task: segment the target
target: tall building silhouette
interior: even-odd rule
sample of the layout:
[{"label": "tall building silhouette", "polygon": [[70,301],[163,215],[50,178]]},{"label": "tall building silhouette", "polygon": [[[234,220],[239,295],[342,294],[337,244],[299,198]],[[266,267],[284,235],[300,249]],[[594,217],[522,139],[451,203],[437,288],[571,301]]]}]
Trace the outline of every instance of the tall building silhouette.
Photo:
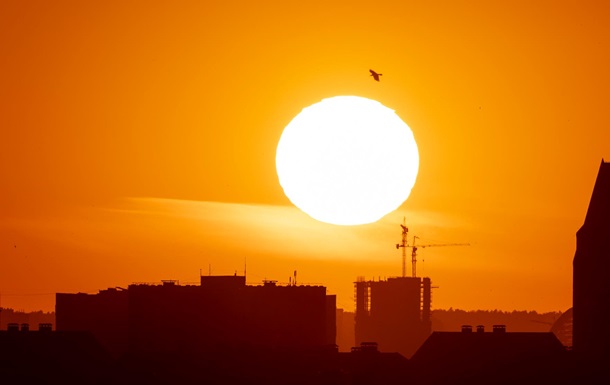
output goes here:
[{"label": "tall building silhouette", "polygon": [[576,234],[577,244],[573,265],[573,350],[578,355],[589,358],[606,359],[610,357],[610,328],[608,324],[610,317],[610,170],[610,164],[602,160],[584,222]]},{"label": "tall building silhouette", "polygon": [[228,351],[250,349],[305,349],[335,345],[335,336],[336,296],[326,294],[326,288],[322,286],[295,285],[281,286],[272,281],[265,281],[263,285],[246,285],[245,276],[201,276],[201,285],[181,285],[176,281],[168,280],[158,284],[133,284],[124,290],[109,289],[101,291],[97,294],[75,294],[57,293],[56,298],[56,318],[57,330],[80,330],[91,331],[101,344],[116,356],[126,353],[147,354],[182,352],[202,353],[214,351]]},{"label": "tall building silhouette", "polygon": [[377,342],[380,351],[389,352],[398,352],[407,358],[411,357],[431,333],[430,311],[431,307],[431,278],[409,277],[393,277],[386,280],[372,281],[358,280],[355,284],[356,295],[355,334],[357,345],[368,342]]}]

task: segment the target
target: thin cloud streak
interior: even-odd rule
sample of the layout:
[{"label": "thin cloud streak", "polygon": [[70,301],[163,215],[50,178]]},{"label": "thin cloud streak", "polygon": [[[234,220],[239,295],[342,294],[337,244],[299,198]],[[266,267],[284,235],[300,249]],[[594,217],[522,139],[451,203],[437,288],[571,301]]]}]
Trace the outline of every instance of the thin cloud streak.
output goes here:
[{"label": "thin cloud streak", "polygon": [[[245,243],[249,245],[248,249],[258,252],[278,254],[286,258],[340,259],[354,259],[365,260],[372,257],[384,260],[394,260],[395,256],[392,246],[400,240],[400,224],[403,220],[399,212],[391,213],[376,223],[354,226],[341,226],[323,223],[313,219],[295,207],[289,206],[229,203],[153,198],[130,198],[126,200],[126,208],[119,209],[127,215],[148,215],[182,221],[184,225],[194,228],[214,237],[210,242],[223,244],[232,249],[241,249]],[[429,227],[433,222],[436,227],[454,227],[458,222],[443,218],[439,214],[425,213],[408,213],[409,225],[421,228]]]}]

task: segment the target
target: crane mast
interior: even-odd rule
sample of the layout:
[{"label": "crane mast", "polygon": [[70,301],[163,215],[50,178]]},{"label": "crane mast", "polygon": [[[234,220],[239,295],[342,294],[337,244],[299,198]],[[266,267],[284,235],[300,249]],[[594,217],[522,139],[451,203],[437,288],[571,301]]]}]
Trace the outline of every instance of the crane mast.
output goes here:
[{"label": "crane mast", "polygon": [[[407,218],[403,217],[403,224],[400,224],[400,225],[402,229],[402,237],[401,242],[400,244],[396,244],[396,248],[402,247],[402,277],[406,277],[406,248],[408,247],[407,242],[408,229],[406,226],[406,219]],[[413,263],[413,272],[415,272],[415,266]]]},{"label": "crane mast", "polygon": [[417,249],[421,248],[437,246],[469,246],[469,243],[459,243],[437,244],[426,244],[417,246],[415,245],[416,241],[419,237],[413,235],[413,241],[411,245],[408,245],[408,229],[406,226],[405,217],[403,217],[403,224],[400,224],[402,231],[401,244],[396,244],[396,248],[402,248],[402,277],[406,277],[406,249],[411,248],[412,277],[416,278]]}]

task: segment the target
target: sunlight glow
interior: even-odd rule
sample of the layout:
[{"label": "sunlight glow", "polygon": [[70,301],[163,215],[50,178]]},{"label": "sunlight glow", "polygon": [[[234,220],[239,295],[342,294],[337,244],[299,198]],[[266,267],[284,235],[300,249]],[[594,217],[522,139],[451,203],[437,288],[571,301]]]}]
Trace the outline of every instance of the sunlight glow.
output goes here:
[{"label": "sunlight glow", "polygon": [[304,109],[286,126],[278,144],[276,155],[276,165],[279,181],[286,195],[293,204],[312,217],[320,221],[340,225],[356,225],[374,222],[398,208],[408,197],[415,182],[419,166],[419,154],[411,129],[392,110],[373,100],[355,96],[338,96],[323,100]]}]

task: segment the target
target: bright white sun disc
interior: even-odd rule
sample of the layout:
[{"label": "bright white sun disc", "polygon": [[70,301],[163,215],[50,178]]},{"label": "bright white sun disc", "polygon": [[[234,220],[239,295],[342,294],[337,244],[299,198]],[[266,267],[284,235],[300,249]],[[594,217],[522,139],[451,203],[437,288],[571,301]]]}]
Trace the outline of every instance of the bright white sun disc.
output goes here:
[{"label": "bright white sun disc", "polygon": [[356,225],[374,222],[398,208],[408,197],[415,182],[419,166],[419,156],[417,146],[411,130],[392,110],[375,101],[366,98],[353,96],[339,96],[323,100],[304,109],[285,127],[277,146],[276,165],[279,181],[286,195],[293,204],[312,217],[320,221],[341,225]]}]

